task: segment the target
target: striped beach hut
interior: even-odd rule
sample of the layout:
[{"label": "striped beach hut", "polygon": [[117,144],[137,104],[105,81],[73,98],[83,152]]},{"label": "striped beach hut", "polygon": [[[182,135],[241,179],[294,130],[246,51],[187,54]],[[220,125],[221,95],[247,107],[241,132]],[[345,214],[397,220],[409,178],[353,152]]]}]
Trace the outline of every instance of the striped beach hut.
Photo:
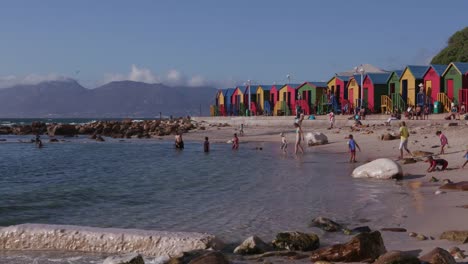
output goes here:
[{"label": "striped beach hut", "polygon": [[286,84],[281,87],[278,91],[279,97],[274,107],[274,114],[277,115],[288,115],[295,114],[296,99],[297,95],[296,92],[296,88],[300,86],[300,84]]},{"label": "striped beach hut", "polygon": [[455,102],[456,104],[465,105],[467,108],[468,100],[468,74],[467,76],[468,68],[468,63],[452,62],[448,66],[442,75],[444,83],[444,90],[438,96],[438,101],[442,102],[443,107],[446,111],[450,110],[450,103]]},{"label": "striped beach hut", "polygon": [[262,114],[269,115],[271,114],[271,106],[270,101],[271,97],[270,96],[270,92],[273,87],[273,85],[258,85],[256,89],[256,100],[258,108],[258,111],[262,113]]},{"label": "striped beach hut", "polygon": [[402,98],[407,105],[415,106],[417,102],[416,99],[416,95],[419,90],[418,85],[423,82],[423,77],[429,66],[408,65],[404,70],[400,78],[400,94]]},{"label": "striped beach hut", "polygon": [[371,112],[380,111],[381,108],[382,96],[387,95],[387,81],[390,75],[389,73],[369,73],[364,77],[363,86],[363,97],[364,103]]},{"label": "striped beach hut", "polygon": [[297,88],[298,94],[300,97],[297,101],[299,105],[306,115],[312,114],[317,112],[317,108],[322,95],[326,94],[327,84],[328,83],[322,82],[309,81],[311,82],[305,82]]},{"label": "striped beach hut", "polygon": [[[443,87],[444,83],[442,76],[448,65],[441,65],[431,64],[423,76],[423,81],[424,95],[430,99],[430,104],[433,104],[434,101],[437,101],[437,95],[442,92]],[[420,97],[418,94],[418,105],[420,102]]]}]

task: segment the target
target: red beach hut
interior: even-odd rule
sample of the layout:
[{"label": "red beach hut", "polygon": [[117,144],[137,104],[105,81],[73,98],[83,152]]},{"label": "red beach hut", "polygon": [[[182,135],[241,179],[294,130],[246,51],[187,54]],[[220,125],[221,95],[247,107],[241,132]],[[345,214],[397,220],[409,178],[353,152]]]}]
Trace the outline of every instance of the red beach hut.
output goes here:
[{"label": "red beach hut", "polygon": [[441,93],[441,89],[443,88],[444,82],[442,76],[443,73],[447,67],[447,65],[436,65],[434,64],[429,66],[423,77],[423,82],[425,95],[429,97],[430,97],[432,102],[436,101],[438,93]]}]

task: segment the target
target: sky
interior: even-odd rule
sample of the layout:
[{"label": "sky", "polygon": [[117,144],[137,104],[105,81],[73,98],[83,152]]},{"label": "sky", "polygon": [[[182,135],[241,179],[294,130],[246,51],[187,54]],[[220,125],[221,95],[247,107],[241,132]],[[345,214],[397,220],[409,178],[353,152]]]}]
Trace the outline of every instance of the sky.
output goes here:
[{"label": "sky", "polygon": [[291,82],[314,81],[327,81],[337,72],[349,70],[361,64],[371,64],[387,70],[401,69],[406,65],[424,65],[445,46],[448,38],[455,32],[468,26],[468,0],[428,0],[420,1],[396,0],[390,1],[368,0],[359,1],[341,0],[314,1],[310,0],[241,0],[231,1],[209,0],[168,0],[152,1],[86,0],[74,1],[48,0],[34,1],[12,0],[1,2],[0,14],[0,87],[64,78],[74,78],[87,88],[93,88],[110,81],[130,80],[192,86],[209,85],[225,88],[251,80],[255,84],[285,83],[287,74],[291,75]]}]

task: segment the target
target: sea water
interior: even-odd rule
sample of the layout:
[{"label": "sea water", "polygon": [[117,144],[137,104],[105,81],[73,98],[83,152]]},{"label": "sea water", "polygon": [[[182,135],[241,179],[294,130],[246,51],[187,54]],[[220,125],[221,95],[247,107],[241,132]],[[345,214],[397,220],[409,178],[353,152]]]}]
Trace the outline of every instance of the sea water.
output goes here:
[{"label": "sea water", "polygon": [[[58,143],[49,143],[43,138],[45,146],[40,149],[27,142],[31,137],[2,136],[6,141],[0,143],[0,227],[25,223],[36,223],[178,231],[205,232],[217,235],[225,242],[236,243],[254,234],[268,241],[272,239],[277,232],[289,230],[320,233],[324,245],[349,239],[341,234],[325,234],[318,229],[309,227],[309,223],[315,216],[326,216],[351,228],[362,225],[378,228],[398,224],[404,216],[401,205],[409,197],[399,182],[356,179],[350,177],[351,170],[360,164],[347,164],[348,155],[344,153],[331,153],[307,148],[306,153],[298,158],[291,154],[283,155],[279,149],[279,144],[269,143],[257,143],[241,144],[239,151],[232,151],[229,144],[212,144],[210,153],[204,153],[201,142],[186,142],[184,150],[175,150],[172,142],[151,139],[119,140],[106,138],[106,142],[95,142],[84,137],[63,139]],[[8,258],[12,259],[10,263],[22,263],[9,254],[1,253],[0,258],[5,263]],[[76,258],[72,262],[64,258],[63,263],[83,263],[84,257]]]}]

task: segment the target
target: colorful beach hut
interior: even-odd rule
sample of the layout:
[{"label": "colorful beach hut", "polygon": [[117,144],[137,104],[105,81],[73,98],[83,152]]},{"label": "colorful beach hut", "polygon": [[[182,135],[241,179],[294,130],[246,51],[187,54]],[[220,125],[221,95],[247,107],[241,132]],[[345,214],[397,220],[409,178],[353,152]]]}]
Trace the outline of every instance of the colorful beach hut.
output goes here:
[{"label": "colorful beach hut", "polygon": [[347,86],[350,76],[342,76],[336,75],[330,79],[327,83],[328,89],[329,94],[334,94],[334,96],[337,100],[339,107],[343,113],[347,113],[349,110],[350,103],[348,100],[348,86]]},{"label": "colorful beach hut", "polygon": [[364,77],[363,86],[363,97],[364,103],[371,112],[380,111],[381,108],[382,96],[387,95],[387,81],[390,75],[389,73],[369,73]]},{"label": "colorful beach hut", "polygon": [[257,115],[257,111],[256,90],[257,87],[254,85],[249,85],[248,87],[247,85],[244,91],[244,104],[246,109],[249,109],[249,91],[250,93],[250,115]]},{"label": "colorful beach hut", "polygon": [[354,75],[350,77],[350,78],[347,85],[348,93],[348,101],[349,101],[352,108],[361,106],[360,105],[359,101],[360,97],[361,87],[360,88],[361,76],[359,75]]},{"label": "colorful beach hut", "polygon": [[231,98],[231,102],[233,115],[245,115],[244,96],[243,90],[244,91],[245,90],[245,86],[239,86],[235,88]]},{"label": "colorful beach hut", "polygon": [[235,90],[235,88],[227,88],[229,89],[225,89],[223,98],[224,102],[224,106],[226,114],[226,115],[230,116],[234,114],[233,112],[232,101],[232,96]]},{"label": "colorful beach hut", "polygon": [[274,114],[277,115],[288,115],[295,114],[296,98],[296,88],[300,86],[300,84],[286,84],[281,87],[278,91],[279,97],[278,95],[278,100],[275,105],[274,108]]},{"label": "colorful beach hut", "polygon": [[438,97],[438,101],[440,101],[444,107],[446,111],[450,111],[450,103],[453,102],[457,103],[466,107],[468,107],[468,75],[466,74],[468,71],[468,63],[452,62],[448,66],[442,75],[444,83],[444,88],[443,92],[439,93]]},{"label": "colorful beach hut", "polygon": [[327,83],[323,82],[316,82],[310,81],[312,82],[305,82],[297,88],[298,96],[296,103],[304,112],[304,114],[308,115],[317,112],[317,108],[320,99],[326,92],[327,87]]},{"label": "colorful beach hut", "polygon": [[404,102],[408,105],[415,106],[417,103],[416,99],[416,95],[419,90],[418,85],[422,83],[424,74],[427,70],[429,66],[408,65],[404,70],[400,78],[400,94]]},{"label": "colorful beach hut", "polygon": [[226,115],[224,99],[224,94],[226,89],[220,89],[217,91],[216,100],[216,116],[224,116]]},{"label": "colorful beach hut", "polygon": [[397,70],[392,72],[391,72],[387,80],[387,95],[382,96],[381,105],[382,113],[393,112],[395,107],[402,111],[406,110],[406,104],[402,98],[400,94],[400,78],[404,70]]},{"label": "colorful beach hut", "polygon": [[[447,65],[441,65],[431,64],[423,76],[423,83],[424,93],[429,99],[430,97],[430,102],[432,105],[434,101],[437,101],[437,98],[438,94],[442,92],[442,89],[444,85],[444,82],[442,76],[447,67]],[[418,105],[420,100],[419,95],[418,97]]]},{"label": "colorful beach hut", "polygon": [[[270,101],[272,108],[274,108],[276,104],[279,99],[279,89],[283,86],[281,85],[273,85],[271,89],[270,90]],[[275,113],[272,114],[276,115]]]},{"label": "colorful beach hut", "polygon": [[258,111],[262,113],[262,114],[269,115],[271,114],[271,106],[270,101],[271,97],[270,96],[270,92],[273,87],[273,85],[258,85],[256,89],[256,99]]}]

